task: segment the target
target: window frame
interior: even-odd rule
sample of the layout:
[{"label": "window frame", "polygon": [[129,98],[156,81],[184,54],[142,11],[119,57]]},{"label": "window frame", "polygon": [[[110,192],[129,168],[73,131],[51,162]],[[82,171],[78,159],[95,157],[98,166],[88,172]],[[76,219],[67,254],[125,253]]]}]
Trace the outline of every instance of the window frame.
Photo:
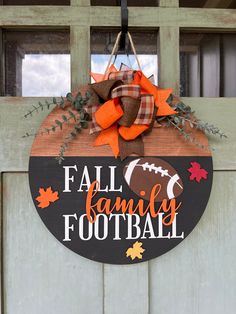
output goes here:
[{"label": "window frame", "polygon": [[[33,27],[57,28],[59,27],[70,28],[71,64],[71,74],[72,90],[79,84],[84,84],[89,81],[90,65],[90,27],[120,27],[120,7],[114,7],[90,6],[90,0],[71,0],[71,6],[2,6],[0,13],[0,27],[9,28],[16,28],[23,27],[29,29]],[[179,93],[180,78],[179,49],[179,36],[181,28],[190,29],[192,28],[197,29],[209,28],[213,30],[235,30],[236,20],[236,15],[234,10],[227,9],[179,8],[179,0],[159,0],[159,7],[129,7],[129,26],[137,28],[159,28],[158,44],[159,66],[158,74],[161,87],[168,87],[172,86],[177,94]],[[4,72],[4,62],[2,59],[1,64],[1,78],[3,78]]]}]

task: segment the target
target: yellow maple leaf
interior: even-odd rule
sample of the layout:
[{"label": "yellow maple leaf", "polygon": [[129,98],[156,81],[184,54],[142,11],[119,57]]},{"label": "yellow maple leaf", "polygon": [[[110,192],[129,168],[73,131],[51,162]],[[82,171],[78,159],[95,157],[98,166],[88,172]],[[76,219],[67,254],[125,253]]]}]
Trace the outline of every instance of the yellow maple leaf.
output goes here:
[{"label": "yellow maple leaf", "polygon": [[136,241],[133,245],[133,246],[127,249],[126,253],[126,257],[131,257],[132,261],[133,260],[136,258],[142,259],[142,253],[146,250],[142,248],[142,242],[140,242]]}]

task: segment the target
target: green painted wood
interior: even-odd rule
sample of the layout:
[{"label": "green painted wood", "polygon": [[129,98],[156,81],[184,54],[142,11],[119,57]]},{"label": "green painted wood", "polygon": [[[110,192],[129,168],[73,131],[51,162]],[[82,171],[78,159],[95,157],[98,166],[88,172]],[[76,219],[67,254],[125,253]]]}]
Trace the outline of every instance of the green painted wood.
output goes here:
[{"label": "green painted wood", "polygon": [[179,7],[179,0],[159,0],[159,7]]},{"label": "green painted wood", "polygon": [[235,314],[236,302],[235,294],[236,288],[236,275],[235,271],[236,257],[236,236],[235,229],[236,213],[235,209],[236,197],[236,172],[214,172],[214,178],[213,191],[207,208],[199,223],[194,230],[183,242],[170,252],[150,262],[150,314],[174,314],[178,313],[185,314],[210,314],[208,313],[220,314],[224,313],[231,314]]},{"label": "green painted wood", "polygon": [[213,162],[214,170],[236,170],[236,160],[235,156],[236,148],[236,125],[233,120],[236,115],[236,98],[183,98],[183,102],[191,106],[196,113],[196,116],[203,121],[213,124],[221,129],[229,137],[226,139],[221,139],[217,137],[211,135],[209,136],[210,144],[212,148]]},{"label": "green painted wood", "polygon": [[[0,138],[1,145],[0,150],[0,171],[27,171],[28,167],[28,158],[33,138],[22,139],[22,135],[29,131],[36,131],[49,111],[40,112],[31,118],[23,118],[24,113],[34,104],[37,104],[39,100],[43,101],[49,98],[30,98],[6,97],[0,99],[0,123],[1,127]],[[210,138],[211,145],[215,150],[213,153],[215,170],[236,170],[236,162],[235,158],[236,144],[236,126],[235,122],[236,110],[236,98],[183,98],[184,102],[192,107],[198,117],[203,120],[214,124],[220,128],[228,135],[228,139],[223,140],[213,137]]]},{"label": "green painted wood", "polygon": [[[50,26],[59,27],[72,25],[89,26],[97,26],[120,27],[120,7],[109,7],[95,6],[89,7],[83,6],[79,7],[73,6],[8,6],[2,6],[0,13],[0,26],[18,27],[21,26],[25,27],[38,26]],[[235,10],[229,9],[223,9],[179,8],[141,7],[129,7],[129,27],[149,27],[156,28],[160,26],[168,26],[194,28],[199,28],[236,29],[236,14]]]},{"label": "green painted wood", "polygon": [[159,69],[158,73],[159,81],[158,79],[159,85],[163,88],[170,88],[170,87],[174,89],[175,94],[179,94],[179,87],[180,75],[179,71],[180,67],[179,60],[179,29],[176,27],[167,27],[163,26],[159,28],[158,39],[158,48],[159,52],[158,57],[158,61]]},{"label": "green painted wood", "polygon": [[90,0],[70,0],[71,7],[72,6],[89,6],[90,4]]},{"label": "green painted wood", "polygon": [[90,27],[71,26],[70,30],[71,52],[71,61],[72,91],[79,85],[83,85],[89,82],[90,76],[90,53],[89,55],[90,47]]},{"label": "green painted wood", "polygon": [[3,175],[0,171],[0,240],[1,250],[0,267],[1,271],[0,272],[0,313],[3,314],[3,280],[2,263],[2,240],[3,242],[2,235],[2,203],[3,199],[2,196],[3,192],[2,185],[2,179]]},{"label": "green painted wood", "polygon": [[0,168],[0,172],[7,171],[28,171],[28,164],[30,149],[33,141],[33,137],[23,139],[22,136],[28,131],[36,132],[40,125],[43,119],[47,116],[48,112],[47,110],[36,113],[34,117],[25,119],[24,115],[31,106],[31,104],[37,105],[38,101],[43,101],[47,98],[34,98],[8,97],[6,98],[0,98],[0,140],[1,144],[0,151],[0,160],[1,164]]},{"label": "green painted wood", "polygon": [[40,219],[32,202],[29,190],[27,174],[12,173],[10,174],[4,174],[3,185],[4,183],[3,216],[3,259],[4,281],[4,313],[13,314],[13,313],[22,314],[31,313],[36,314],[40,313],[75,314],[80,314],[103,313],[103,274],[102,265],[88,260],[79,256],[61,245],[49,232]]},{"label": "green painted wood", "polygon": [[124,265],[120,266],[112,265],[104,265],[104,314],[149,314],[149,289],[148,266],[148,262],[135,265]]}]

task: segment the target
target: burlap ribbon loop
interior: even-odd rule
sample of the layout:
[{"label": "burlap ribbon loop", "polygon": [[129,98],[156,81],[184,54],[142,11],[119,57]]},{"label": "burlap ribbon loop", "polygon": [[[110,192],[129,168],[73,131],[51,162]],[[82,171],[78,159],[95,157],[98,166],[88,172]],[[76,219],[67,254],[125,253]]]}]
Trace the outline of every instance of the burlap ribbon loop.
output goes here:
[{"label": "burlap ribbon loop", "polygon": [[119,138],[119,142],[118,140],[119,145],[120,155],[121,160],[123,160],[128,156],[132,154],[136,154],[140,156],[144,156],[144,144],[141,136],[137,137],[135,140],[129,141],[124,140],[120,135]]},{"label": "burlap ribbon loop", "polygon": [[123,116],[121,117],[119,121],[118,120],[119,125],[129,127],[133,124],[136,119],[140,106],[140,98],[135,98],[124,96],[120,98],[122,108],[124,112]]},{"label": "burlap ribbon loop", "polygon": [[107,100],[111,98],[111,93],[113,89],[123,84],[124,83],[120,80],[115,80],[111,79],[113,80],[108,80],[102,81],[98,83],[91,84],[91,87],[92,89],[101,99],[106,101]]},{"label": "burlap ribbon loop", "polygon": [[114,88],[111,94],[112,98],[120,98],[121,105],[124,112],[124,113],[120,120],[118,121],[119,125],[130,127],[134,122],[137,116],[140,106],[141,99],[140,95],[141,93],[141,89],[139,85],[129,85],[125,84],[127,85],[122,85],[118,87]]}]

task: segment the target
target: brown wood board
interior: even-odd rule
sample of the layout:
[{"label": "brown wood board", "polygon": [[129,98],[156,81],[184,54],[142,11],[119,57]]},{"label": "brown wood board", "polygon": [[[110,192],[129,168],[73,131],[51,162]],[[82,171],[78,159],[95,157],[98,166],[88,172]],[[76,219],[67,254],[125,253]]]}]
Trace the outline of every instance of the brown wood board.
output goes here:
[{"label": "brown wood board", "polygon": [[[151,133],[145,136],[144,135],[145,156],[211,156],[210,150],[197,147],[195,144],[185,141],[184,137],[180,135],[179,131],[172,127],[168,128],[163,126],[161,127],[154,127]],[[73,128],[73,123],[71,120],[68,124],[64,123],[62,130],[57,129],[54,133],[52,132],[49,134],[37,135],[32,146],[31,156],[57,156],[63,141]],[[94,142],[97,134],[89,135],[89,129],[83,129],[81,133],[70,143],[68,148],[65,153],[65,156],[113,156],[110,146],[106,145],[94,147]],[[43,122],[40,129],[49,128],[54,124],[55,126],[55,120],[61,120],[61,115],[67,112],[56,107]],[[188,132],[191,132],[193,137],[199,142],[208,147],[208,138],[200,131],[192,129],[188,129]]]}]

